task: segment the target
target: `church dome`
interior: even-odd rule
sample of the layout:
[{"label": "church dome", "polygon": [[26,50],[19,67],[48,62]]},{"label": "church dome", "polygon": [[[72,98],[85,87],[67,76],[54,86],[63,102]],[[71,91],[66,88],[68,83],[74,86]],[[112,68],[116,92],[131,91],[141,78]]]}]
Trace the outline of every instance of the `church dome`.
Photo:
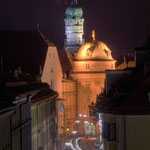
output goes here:
[{"label": "church dome", "polygon": [[66,10],[66,16],[69,17],[82,17],[83,13],[83,12],[82,8],[77,6],[78,5],[71,5],[73,6],[69,6]]},{"label": "church dome", "polygon": [[86,44],[82,45],[78,52],[76,56],[76,60],[114,60],[111,55],[111,51],[103,42],[99,41],[91,41],[93,42],[84,43]]}]

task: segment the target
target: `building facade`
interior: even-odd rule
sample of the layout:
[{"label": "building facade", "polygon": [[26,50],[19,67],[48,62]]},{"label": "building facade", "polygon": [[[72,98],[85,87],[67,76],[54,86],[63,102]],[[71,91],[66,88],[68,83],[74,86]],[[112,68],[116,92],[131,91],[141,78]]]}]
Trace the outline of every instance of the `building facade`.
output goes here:
[{"label": "building facade", "polygon": [[98,97],[96,108],[100,114],[102,122],[102,139],[101,148],[105,150],[127,150],[138,149],[136,150],[145,149],[149,149],[150,147],[149,139],[150,129],[150,98],[150,69],[149,65],[150,43],[150,38],[148,37],[146,41],[142,45],[142,46],[135,49],[136,55],[136,68],[127,68],[123,70],[119,70],[109,71],[106,72],[106,81],[105,92]]},{"label": "building facade", "polygon": [[[71,4],[66,10],[65,27],[65,31],[66,37],[64,46],[65,50],[57,50],[55,46],[50,46],[47,54],[42,76],[42,82],[46,82],[55,90],[59,93],[59,97],[65,101],[64,106],[65,110],[63,116],[65,116],[65,125],[60,125],[60,129],[64,129],[64,133],[67,135],[73,135],[74,131],[78,130],[79,134],[85,134],[87,135],[91,133],[91,125],[92,121],[89,115],[89,106],[92,102],[96,103],[96,96],[103,91],[105,79],[105,71],[109,69],[114,70],[116,61],[111,57],[111,51],[104,43],[100,41],[96,41],[95,37],[95,33],[93,30],[92,34],[93,40],[88,42],[84,44],[83,35],[83,26],[84,20],[82,17],[83,13],[82,8],[78,6],[77,1],[73,0]],[[77,119],[79,121],[78,124],[76,123]],[[94,124],[94,128],[98,125]]]},{"label": "building facade", "polygon": [[24,150],[29,149],[29,150],[33,149],[31,147],[31,97],[27,95],[30,93],[19,93],[17,92],[21,90],[21,88],[15,85],[11,84],[7,84],[2,91],[3,91],[3,96],[1,100],[0,121],[0,148],[1,150],[5,149],[12,150]]},{"label": "building facade", "polygon": [[27,82],[13,82],[9,83],[6,83],[4,87],[1,88],[0,105],[0,150],[5,150],[3,149],[12,150],[27,150],[25,149],[32,150],[30,149],[37,150],[46,150],[50,149],[57,150],[58,120],[57,116],[57,93],[50,89],[48,84],[42,83],[32,83],[28,84]]},{"label": "building facade", "polygon": [[[112,58],[110,49],[102,42],[94,40],[90,42],[83,45],[73,56],[66,51],[62,50],[55,51],[55,58],[53,58],[55,63],[50,63],[51,67],[54,68],[53,73],[56,78],[55,79],[57,82],[57,76],[62,76],[62,80],[59,80],[59,85],[60,89],[55,89],[59,94],[60,98],[64,99],[65,103],[65,130],[67,135],[73,135],[73,131],[79,130],[80,134],[90,134],[89,128],[91,121],[89,114],[89,106],[92,102],[96,103],[96,96],[103,91],[105,79],[105,71],[109,69],[114,70],[115,68],[115,60]],[[45,63],[44,71],[42,77],[42,81],[50,83],[50,78],[52,77],[48,71],[45,67],[49,65]],[[80,119],[81,123],[77,125],[75,121]],[[53,50],[49,51],[49,55],[52,55]],[[89,123],[85,125],[83,121],[88,121]],[[55,66],[60,70],[61,72],[58,71]],[[82,117],[78,115],[82,113]],[[52,46],[51,49],[55,49]],[[79,127],[83,125],[83,128]],[[51,58],[46,57],[49,59]]]},{"label": "building facade", "polygon": [[57,93],[49,89],[45,89],[47,90],[42,90],[34,96],[32,98],[31,115],[32,113],[32,150],[48,150],[50,149],[57,150],[57,138],[58,134],[57,129],[58,124],[57,117]]}]

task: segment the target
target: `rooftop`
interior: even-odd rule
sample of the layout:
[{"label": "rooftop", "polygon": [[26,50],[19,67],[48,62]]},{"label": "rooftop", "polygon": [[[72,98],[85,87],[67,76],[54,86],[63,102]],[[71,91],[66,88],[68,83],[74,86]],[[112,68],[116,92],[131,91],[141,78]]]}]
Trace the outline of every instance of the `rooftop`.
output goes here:
[{"label": "rooftop", "polygon": [[20,70],[24,73],[28,73],[34,75],[38,75],[40,71],[40,66],[43,68],[47,52],[48,45],[43,38],[39,32],[35,30],[25,31],[15,30],[17,31],[0,31],[0,48],[1,54],[0,52],[0,57],[2,60],[4,72],[10,72],[10,70],[14,70],[19,67],[20,67]]}]

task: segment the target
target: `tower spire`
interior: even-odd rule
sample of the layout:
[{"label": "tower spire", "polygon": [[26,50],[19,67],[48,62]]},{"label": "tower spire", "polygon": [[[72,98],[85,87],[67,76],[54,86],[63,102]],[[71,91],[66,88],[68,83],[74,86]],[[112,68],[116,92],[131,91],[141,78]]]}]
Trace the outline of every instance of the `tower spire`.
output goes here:
[{"label": "tower spire", "polygon": [[84,42],[83,36],[84,32],[83,31],[84,24],[83,11],[81,7],[77,5],[78,1],[79,0],[70,0],[71,4],[70,5],[72,6],[68,6],[65,13],[66,14],[66,18],[64,19],[65,23],[65,31],[66,39],[64,41],[64,49],[68,51],[70,54],[74,54],[74,52],[78,51],[81,45],[83,45],[85,41]]},{"label": "tower spire", "polygon": [[71,0],[71,5],[77,5],[78,1],[79,0]]}]

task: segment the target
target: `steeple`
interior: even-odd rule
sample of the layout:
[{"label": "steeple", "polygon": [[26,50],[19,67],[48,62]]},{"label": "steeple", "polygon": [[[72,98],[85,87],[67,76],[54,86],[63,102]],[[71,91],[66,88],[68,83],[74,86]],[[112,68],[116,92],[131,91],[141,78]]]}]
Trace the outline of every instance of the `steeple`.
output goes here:
[{"label": "steeple", "polygon": [[71,5],[67,7],[66,12],[66,18],[64,19],[65,23],[65,31],[66,39],[64,41],[64,49],[68,51],[70,54],[74,54],[74,52],[78,51],[80,47],[80,46],[84,44],[83,33],[84,35],[83,30],[84,18],[81,16],[83,16],[83,12],[82,8],[77,5],[78,3],[78,1],[76,0],[71,0]]},{"label": "steeple", "polygon": [[71,5],[77,5],[78,1],[76,0],[71,0]]}]

